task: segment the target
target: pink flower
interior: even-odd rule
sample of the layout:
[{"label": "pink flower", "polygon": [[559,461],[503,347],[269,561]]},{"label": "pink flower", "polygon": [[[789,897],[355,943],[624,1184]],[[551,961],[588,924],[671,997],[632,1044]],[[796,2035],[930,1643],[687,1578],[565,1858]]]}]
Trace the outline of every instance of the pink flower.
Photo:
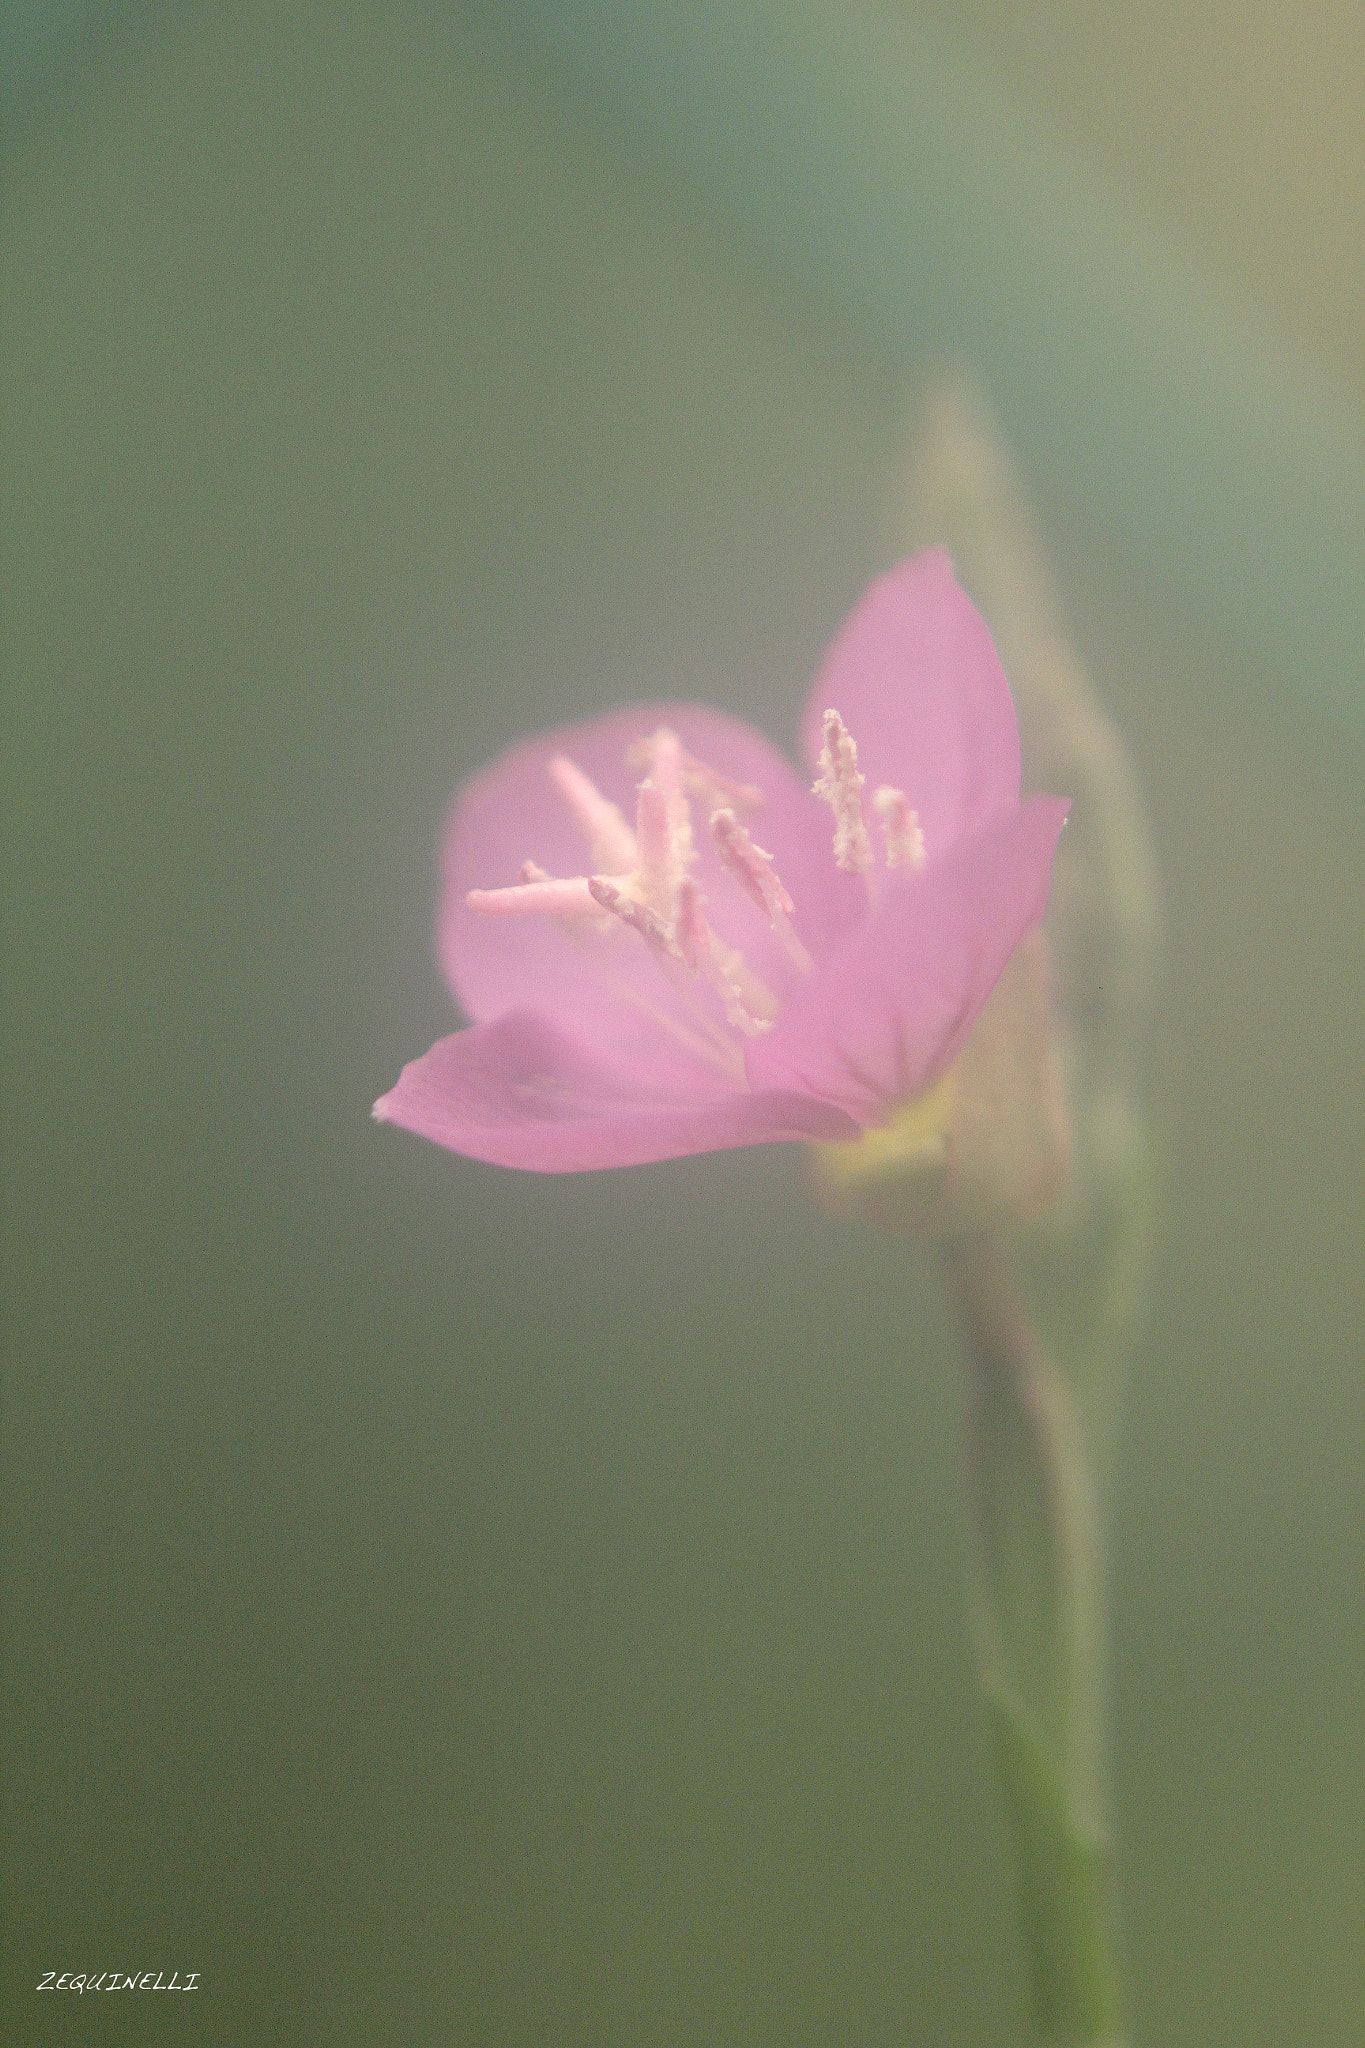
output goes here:
[{"label": "pink flower", "polygon": [[460,790],[446,824],[436,947],[452,991],[474,1022],[407,1066],[374,1113],[461,1153],[503,1165],[553,1172],[619,1166],[752,1143],[801,1139],[848,1145],[899,1120],[952,1067],[999,976],[1046,906],[1052,856],[1068,805],[1049,796],[1020,803],[1019,739],[1010,691],[984,622],[956,583],[946,552],[931,549],[904,562],[872,584],[833,642],[803,716],[801,739],[815,789],[756,731],[721,712],[682,702],[636,706],[517,744]]}]

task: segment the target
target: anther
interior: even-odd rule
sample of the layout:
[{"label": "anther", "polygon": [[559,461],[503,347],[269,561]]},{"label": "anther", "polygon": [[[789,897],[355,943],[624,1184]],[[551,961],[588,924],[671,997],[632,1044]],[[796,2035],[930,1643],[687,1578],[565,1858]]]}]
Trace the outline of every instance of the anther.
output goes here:
[{"label": "anther", "polygon": [[769,918],[796,964],[809,969],[809,957],[789,925],[792,903],[768,856],[737,823],[733,806],[761,803],[761,791],[714,773],[684,753],[675,732],[663,727],[631,748],[627,759],[649,771],[637,791],[636,831],[568,756],[554,756],[547,766],[551,782],[589,843],[596,873],[560,880],[529,859],[522,863],[515,887],[470,890],[464,899],[470,908],[490,917],[542,913],[563,920],[570,936],[586,943],[592,933],[627,927],[641,935],[694,1018],[691,1027],[665,1017],[666,1026],[694,1044],[691,1032],[703,1033],[703,1056],[733,1064],[733,1043],[698,1005],[689,980],[698,977],[721,999],[729,1026],[747,1035],[770,1028],[781,1007],[772,993],[710,928],[702,895],[690,873],[696,862],[688,795],[699,789],[731,798],[713,829],[724,865]]},{"label": "anther", "polygon": [[641,784],[638,791],[636,830],[637,856],[630,878],[632,889],[662,917],[670,914],[675,874],[665,793],[650,779]]},{"label": "anther", "polygon": [[790,923],[795,905],[777,873],[771,855],[755,844],[746,828],[740,825],[732,809],[722,808],[711,815],[710,828],[721,865],[768,920],[796,964],[807,972],[813,963]]},{"label": "anther", "polygon": [[917,871],[923,868],[926,858],[925,844],[917,813],[910,805],[904,791],[883,784],[876,789],[872,802],[883,834],[887,867],[893,870],[901,868]]},{"label": "anther", "polygon": [[[589,928],[599,933],[613,929],[613,920],[600,906],[592,904],[589,911],[585,910],[579,892],[580,885],[587,878],[574,878],[572,885],[574,893],[569,909],[558,912],[557,922],[568,935],[581,943]],[[521,886],[552,883],[557,880],[530,858],[522,862],[518,872],[518,882]],[[513,910],[528,907],[524,905],[512,905]],[[534,901],[529,907],[536,908]],[[477,904],[475,908],[485,907]]]},{"label": "anther", "polygon": [[765,915],[771,919],[779,912],[790,918],[796,906],[775,871],[771,855],[756,845],[746,828],[740,825],[732,809],[724,808],[714,812],[710,819],[710,829],[723,867]]},{"label": "anther", "polygon": [[676,937],[683,958],[692,973],[701,975],[723,1002],[728,1023],[748,1037],[771,1028],[779,1009],[771,991],[747,968],[740,953],[724,946],[708,924],[701,892],[689,877],[679,886]]},{"label": "anther", "polygon": [[857,768],[857,747],[837,711],[828,708],[823,715],[824,744],[818,761],[819,773],[812,793],[830,804],[835,817],[834,854],[836,865],[845,872],[864,875],[872,864],[872,850],[863,815],[862,794],[865,779]]},{"label": "anther", "polygon": [[666,813],[669,843],[668,862],[675,880],[689,872],[695,861],[690,818],[690,808],[684,785],[682,749],[677,735],[670,728],[659,728],[650,742],[652,763],[650,781],[662,792]]},{"label": "anther", "polygon": [[567,756],[554,756],[548,764],[549,779],[589,844],[591,867],[607,873],[627,873],[634,867],[636,856],[635,837],[617,805],[605,798],[586,774]]},{"label": "anther", "polygon": [[593,876],[586,881],[586,887],[593,902],[619,919],[642,936],[654,951],[670,959],[678,959],[682,956],[663,919],[647,905],[638,901],[605,877]]},{"label": "anther", "polygon": [[518,885],[493,889],[471,889],[464,898],[468,907],[484,915],[550,914],[596,916],[598,908],[587,877],[559,880],[537,878]]},{"label": "anther", "polygon": [[[684,789],[689,796],[703,799],[711,806],[728,805],[738,813],[760,809],[765,801],[760,785],[740,781],[724,774],[680,747],[678,756]],[[648,774],[653,770],[657,736],[634,741],[626,753],[627,765]]]},{"label": "anther", "polygon": [[689,876],[680,884],[677,895],[676,941],[683,960],[693,974],[699,973],[711,951],[712,937],[704,909],[701,894],[695,882]]},{"label": "anther", "polygon": [[724,775],[684,751],[681,758],[684,780],[689,793],[713,804],[717,802],[728,805],[736,811],[753,811],[762,807],[764,800],[762,788],[758,785],[739,781]]}]

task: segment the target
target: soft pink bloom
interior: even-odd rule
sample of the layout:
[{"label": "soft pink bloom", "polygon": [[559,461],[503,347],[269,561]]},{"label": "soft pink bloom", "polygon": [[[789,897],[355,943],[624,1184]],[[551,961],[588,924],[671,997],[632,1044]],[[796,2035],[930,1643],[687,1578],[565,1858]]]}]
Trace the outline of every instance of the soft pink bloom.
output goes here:
[{"label": "soft pink bloom", "polygon": [[1042,917],[1066,803],[1049,796],[1020,802],[1019,738],[1010,691],[985,624],[956,583],[945,551],[926,550],[873,583],[831,645],[802,720],[803,776],[755,730],[721,712],[682,702],[634,706],[515,745],[459,791],[446,826],[436,948],[450,988],[474,1022],[407,1066],[374,1113],[473,1158],[546,1172],[601,1168],[773,1140],[851,1140],[884,1123],[947,1070],[1016,946]]}]

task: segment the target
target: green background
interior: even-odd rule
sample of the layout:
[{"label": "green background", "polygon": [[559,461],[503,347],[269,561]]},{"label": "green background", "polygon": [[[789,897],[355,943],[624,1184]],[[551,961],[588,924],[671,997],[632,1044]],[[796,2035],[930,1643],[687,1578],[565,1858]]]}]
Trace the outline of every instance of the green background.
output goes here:
[{"label": "green background", "polygon": [[[521,730],[664,689],[728,704],[786,743],[822,645],[889,547],[907,427],[904,370],[834,296],[801,288],[479,17],[298,5],[133,15],[11,146],[4,204],[4,1006],[6,2024],[17,2041],[997,2042],[1018,2036],[1024,1997],[1007,1858],[961,1611],[958,1340],[926,1254],[814,1214],[794,1148],[568,1181],[499,1174],[370,1124],[369,1103],[454,1018],[429,954],[435,829],[454,784]],[[1218,605],[1184,607],[1054,487],[1044,501],[1077,634],[1145,775],[1169,907],[1169,964],[1155,1059],[1169,1189],[1149,1332],[1135,1365],[1115,1518],[1114,1747],[1135,2039],[1155,2043],[1356,2043],[1365,2024],[1365,1506],[1361,1296],[1365,845],[1359,742],[1308,712]],[[196,1998],[35,1996],[45,1970],[199,1969]]]}]

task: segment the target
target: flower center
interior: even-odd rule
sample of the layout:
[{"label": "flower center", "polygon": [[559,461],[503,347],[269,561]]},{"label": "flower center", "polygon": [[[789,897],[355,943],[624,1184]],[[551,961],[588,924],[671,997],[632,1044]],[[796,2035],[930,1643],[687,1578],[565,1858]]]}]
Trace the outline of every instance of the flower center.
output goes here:
[{"label": "flower center", "polygon": [[[771,1028],[781,1010],[778,997],[712,928],[694,871],[697,858],[692,822],[692,801],[705,805],[709,837],[723,871],[762,916],[793,965],[808,974],[814,964],[793,923],[796,907],[768,852],[756,843],[740,816],[762,807],[762,789],[736,781],[688,754],[673,730],[663,727],[631,744],[626,762],[646,772],[637,788],[635,828],[574,761],[559,754],[547,765],[550,783],[585,840],[592,873],[559,879],[526,860],[514,886],[469,890],[465,903],[483,916],[550,914],[581,940],[631,931],[644,942],[697,1022],[713,1037],[717,1028],[695,999],[703,985],[719,997],[729,1029],[747,1037]],[[823,748],[813,794],[830,804],[834,814],[834,860],[842,870],[874,880],[874,859],[854,741],[837,712],[825,712]],[[903,791],[882,785],[872,797],[889,870],[921,868],[925,858],[923,834]]]}]

